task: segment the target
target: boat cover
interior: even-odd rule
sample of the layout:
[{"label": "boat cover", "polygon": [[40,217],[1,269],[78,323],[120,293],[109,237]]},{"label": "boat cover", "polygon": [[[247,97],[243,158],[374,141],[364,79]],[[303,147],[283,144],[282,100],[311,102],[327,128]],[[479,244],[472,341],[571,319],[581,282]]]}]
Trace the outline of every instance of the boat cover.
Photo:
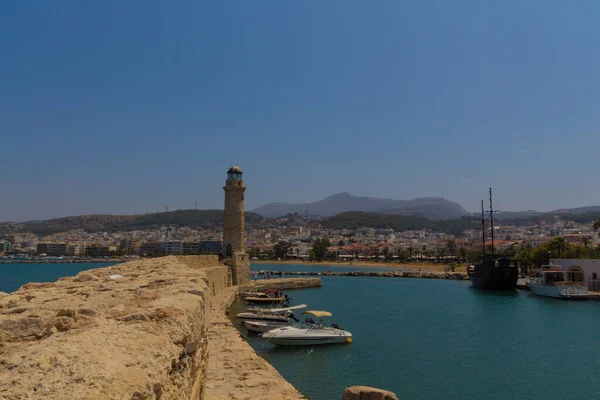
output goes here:
[{"label": "boat cover", "polygon": [[332,315],[330,312],[326,311],[305,311],[301,314],[308,314],[312,315],[316,317],[331,317]]}]

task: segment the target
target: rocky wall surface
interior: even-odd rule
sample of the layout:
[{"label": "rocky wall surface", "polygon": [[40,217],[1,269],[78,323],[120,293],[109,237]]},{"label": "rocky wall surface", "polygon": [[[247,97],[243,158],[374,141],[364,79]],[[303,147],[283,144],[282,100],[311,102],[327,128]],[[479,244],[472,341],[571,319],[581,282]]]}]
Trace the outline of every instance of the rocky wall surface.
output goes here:
[{"label": "rocky wall surface", "polygon": [[192,268],[200,268],[213,267],[221,264],[219,260],[219,255],[203,255],[201,256],[175,256],[177,260],[183,263]]},{"label": "rocky wall surface", "polygon": [[202,273],[206,276],[207,282],[208,287],[212,296],[214,296],[221,292],[227,287],[227,283],[228,267],[224,266],[217,266],[215,267],[203,268]]},{"label": "rocky wall surface", "polygon": [[192,259],[171,256],[134,261],[105,268],[84,271],[74,277],[61,278],[56,282],[26,284],[17,291],[0,297],[0,399],[115,399],[119,400],[182,399],[197,399],[201,398],[208,355],[207,349],[211,299],[222,291],[226,283],[227,267],[209,265],[214,259]]}]

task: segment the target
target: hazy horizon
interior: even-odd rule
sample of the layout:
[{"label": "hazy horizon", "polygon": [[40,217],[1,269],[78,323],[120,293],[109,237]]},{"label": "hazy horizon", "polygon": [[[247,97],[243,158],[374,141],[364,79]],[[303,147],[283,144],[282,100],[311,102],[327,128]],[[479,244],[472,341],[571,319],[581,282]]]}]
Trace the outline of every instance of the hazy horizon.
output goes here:
[{"label": "hazy horizon", "polygon": [[220,209],[223,205],[223,185],[228,167],[239,164],[245,173],[247,211],[270,202],[307,203],[341,192],[362,196],[407,200],[419,197],[443,197],[475,212],[491,185],[497,209],[505,211],[542,210],[600,205],[600,189],[597,182],[600,115],[596,111],[599,91],[600,50],[594,40],[600,35],[599,2],[528,1],[476,2],[470,0],[402,2],[385,0],[372,4],[357,1],[303,2],[230,2],[202,3],[186,0],[172,4],[154,0],[125,2],[110,0],[102,2],[11,2],[1,5],[0,22],[2,61],[0,65],[0,126],[2,130],[0,221],[24,221],[85,214],[130,214],[185,209]]}]

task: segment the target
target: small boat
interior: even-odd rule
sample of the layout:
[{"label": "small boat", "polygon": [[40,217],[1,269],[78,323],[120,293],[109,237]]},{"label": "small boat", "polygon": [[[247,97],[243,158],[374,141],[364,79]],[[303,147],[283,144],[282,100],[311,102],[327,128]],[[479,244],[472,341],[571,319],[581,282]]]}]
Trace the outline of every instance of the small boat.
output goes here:
[{"label": "small boat", "polygon": [[260,293],[245,297],[246,301],[251,304],[275,304],[280,303],[282,304],[290,302],[292,300],[287,295],[275,290],[271,290],[273,291],[268,291],[264,293]]},{"label": "small boat", "polygon": [[255,308],[250,309],[245,312],[239,313],[235,317],[246,320],[273,321],[279,322],[283,322],[287,323],[293,315],[293,310],[301,309],[308,307],[304,304],[293,306],[293,307],[269,309]]},{"label": "small boat", "polygon": [[244,299],[248,297],[255,297],[264,294],[263,292],[257,292],[259,291],[253,292],[247,291],[249,292],[240,292],[239,294],[240,298]]},{"label": "small boat", "polygon": [[263,333],[275,328],[287,326],[291,324],[291,321],[284,322],[282,321],[268,321],[248,320],[244,320],[243,323],[248,332],[257,333]]},{"label": "small boat", "polygon": [[[316,345],[340,343],[352,343],[352,334],[342,329],[334,323],[331,327],[326,327],[321,324],[315,324],[304,328],[300,327],[291,326],[276,328],[268,331],[263,334],[263,338],[267,339],[271,343],[276,345],[285,346]],[[332,313],[325,311],[306,311],[301,314],[311,315],[317,318],[332,317]]]},{"label": "small boat", "polygon": [[583,271],[570,271],[566,273],[570,277],[570,281],[565,279],[565,273],[560,266],[552,265],[544,265],[537,271],[533,280],[527,284],[533,294],[548,297],[566,299],[585,299],[589,296],[587,287],[584,280]]}]

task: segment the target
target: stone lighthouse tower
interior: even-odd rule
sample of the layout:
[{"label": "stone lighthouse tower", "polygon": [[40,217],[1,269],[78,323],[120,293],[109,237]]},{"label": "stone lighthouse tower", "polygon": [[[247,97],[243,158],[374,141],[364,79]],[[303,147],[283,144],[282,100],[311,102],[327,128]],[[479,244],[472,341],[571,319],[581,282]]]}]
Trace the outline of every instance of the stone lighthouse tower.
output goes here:
[{"label": "stone lighthouse tower", "polygon": [[225,192],[224,221],[223,232],[223,252],[225,259],[224,263],[232,269],[232,279],[234,286],[248,281],[250,272],[249,258],[245,251],[244,212],[244,193],[246,189],[243,182],[242,176],[243,172],[238,166],[232,166],[227,172],[227,177],[226,184],[223,188]]}]

